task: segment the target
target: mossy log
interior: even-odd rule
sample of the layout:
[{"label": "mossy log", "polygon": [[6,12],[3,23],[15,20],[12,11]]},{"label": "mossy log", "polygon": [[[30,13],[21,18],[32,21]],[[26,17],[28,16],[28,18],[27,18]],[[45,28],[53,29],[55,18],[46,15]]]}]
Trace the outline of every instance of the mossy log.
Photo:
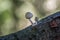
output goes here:
[{"label": "mossy log", "polygon": [[[0,37],[0,40],[56,40],[57,39],[57,40],[60,40],[60,26],[59,23],[60,21],[56,21],[56,20],[60,19],[60,12],[56,12],[55,14],[53,14],[47,17],[42,19],[42,20],[39,20],[37,24],[33,26],[33,25],[31,25],[28,27],[20,31],[17,32],[15,33],[9,34],[10,35],[2,36]],[[54,21],[55,21],[55,22]],[[56,23],[56,24],[55,24]]]}]

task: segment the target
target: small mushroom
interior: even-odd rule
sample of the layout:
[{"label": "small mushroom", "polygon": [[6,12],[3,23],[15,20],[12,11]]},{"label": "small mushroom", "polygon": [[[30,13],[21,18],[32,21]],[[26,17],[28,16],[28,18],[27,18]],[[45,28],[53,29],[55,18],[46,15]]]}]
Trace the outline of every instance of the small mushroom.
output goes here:
[{"label": "small mushroom", "polygon": [[32,25],[33,23],[31,19],[33,16],[33,14],[31,12],[27,12],[25,16],[27,20],[28,18],[31,23]]}]

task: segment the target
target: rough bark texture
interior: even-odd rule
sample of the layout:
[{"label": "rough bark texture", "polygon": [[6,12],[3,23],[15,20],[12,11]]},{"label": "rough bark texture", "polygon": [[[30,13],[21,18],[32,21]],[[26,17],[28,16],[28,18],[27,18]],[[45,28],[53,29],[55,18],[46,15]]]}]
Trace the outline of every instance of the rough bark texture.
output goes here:
[{"label": "rough bark texture", "polygon": [[[56,12],[56,13],[45,18],[37,22],[39,23],[35,25],[32,25],[18,32],[10,34],[11,35],[8,35],[0,37],[0,40],[60,40],[59,37],[60,39],[60,25],[56,24],[58,25],[56,27],[52,27],[50,24],[51,21],[53,21],[58,18],[60,19],[60,12]],[[59,20],[59,22],[60,22],[60,21]]]}]

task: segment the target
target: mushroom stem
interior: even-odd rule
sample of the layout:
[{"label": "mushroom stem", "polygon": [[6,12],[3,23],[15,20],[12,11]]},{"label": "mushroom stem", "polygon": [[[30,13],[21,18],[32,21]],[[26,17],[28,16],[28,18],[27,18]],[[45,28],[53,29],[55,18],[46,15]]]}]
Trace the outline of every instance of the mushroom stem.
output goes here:
[{"label": "mushroom stem", "polygon": [[30,18],[29,20],[31,23],[32,25],[33,23],[31,19]]}]

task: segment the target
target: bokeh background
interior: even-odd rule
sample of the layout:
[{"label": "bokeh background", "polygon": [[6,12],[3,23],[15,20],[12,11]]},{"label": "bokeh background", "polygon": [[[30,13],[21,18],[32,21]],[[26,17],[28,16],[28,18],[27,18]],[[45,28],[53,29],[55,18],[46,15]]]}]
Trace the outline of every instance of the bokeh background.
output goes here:
[{"label": "bokeh background", "polygon": [[22,30],[32,24],[29,22],[30,21],[25,18],[26,11],[27,12],[32,12],[33,16],[34,15],[32,19],[31,19],[34,23],[34,19],[36,16],[40,19],[44,18],[45,17],[54,13],[55,12],[60,11],[60,0],[0,0],[0,36],[6,35],[9,34]]}]

